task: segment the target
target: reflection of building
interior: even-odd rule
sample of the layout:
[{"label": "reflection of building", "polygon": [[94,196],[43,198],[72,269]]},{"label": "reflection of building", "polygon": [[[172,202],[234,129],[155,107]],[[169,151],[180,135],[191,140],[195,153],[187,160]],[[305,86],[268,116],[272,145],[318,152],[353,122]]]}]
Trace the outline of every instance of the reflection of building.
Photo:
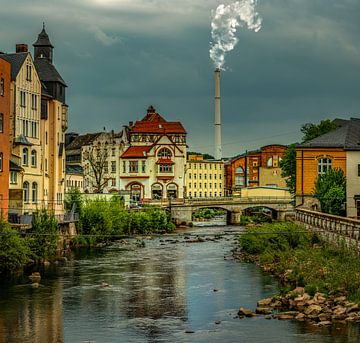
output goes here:
[{"label": "reflection of building", "polygon": [[274,144],[261,147],[259,150],[247,152],[234,158],[227,162],[225,166],[226,174],[226,190],[227,194],[235,194],[245,187],[250,187],[261,186],[282,188],[286,187],[285,179],[281,177],[281,169],[279,164],[283,156],[286,149],[286,146]]},{"label": "reflection of building", "polygon": [[10,143],[9,145],[10,137],[10,86],[11,78],[10,80],[11,66],[7,61],[0,59],[0,219],[2,218],[7,219],[8,207],[9,179],[10,153]]},{"label": "reflection of building", "polygon": [[312,196],[314,185],[318,176],[324,174],[329,168],[339,168],[343,170],[346,176],[347,182],[347,216],[356,217],[360,217],[360,149],[359,145],[360,139],[360,119],[356,118],[352,118],[349,120],[337,121],[341,126],[335,130],[302,144],[297,148],[296,157],[296,201],[297,205],[316,206],[317,203]]},{"label": "reflection of building", "polygon": [[168,122],[156,112],[154,108],[150,106],[147,111],[147,115],[140,121],[135,122],[135,124],[130,123],[128,128],[129,142],[130,146],[125,150],[121,156],[120,161],[121,174],[120,175],[120,183],[121,189],[129,190],[131,194],[131,201],[136,202],[143,200],[157,199],[155,200],[183,198],[184,174],[184,169],[186,161],[186,132],[180,122]]},{"label": "reflection of building", "polygon": [[220,197],[224,195],[224,162],[216,160],[204,160],[202,155],[189,155],[186,168],[186,194],[188,198],[215,197]]}]

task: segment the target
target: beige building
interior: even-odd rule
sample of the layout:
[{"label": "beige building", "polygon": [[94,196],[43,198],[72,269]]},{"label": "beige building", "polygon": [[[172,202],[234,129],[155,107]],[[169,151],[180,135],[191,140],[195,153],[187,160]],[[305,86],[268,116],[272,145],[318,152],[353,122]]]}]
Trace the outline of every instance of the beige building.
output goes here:
[{"label": "beige building", "polygon": [[31,55],[27,50],[27,45],[19,43],[16,47],[16,53],[10,54],[2,54],[0,56],[11,64],[11,103],[10,118],[11,124],[10,137],[10,141],[12,148],[12,153],[11,160],[14,166],[22,168],[23,172],[21,180],[19,178],[11,180],[11,177],[15,177],[19,173],[11,173],[10,179],[9,200],[9,214],[17,214],[30,213],[40,207],[43,196],[43,183],[42,152],[40,136],[41,106],[41,83]]},{"label": "beige building", "polygon": [[186,166],[186,194],[188,198],[219,197],[224,196],[224,191],[225,187],[224,182],[224,162],[215,160],[204,160],[202,155],[189,155]]},{"label": "beige building", "polygon": [[347,188],[346,193],[347,197],[346,201],[347,205],[347,216],[350,217],[360,219],[360,150],[347,150],[346,153],[346,179],[347,183],[346,188]]},{"label": "beige building", "polygon": [[120,161],[121,172],[120,175],[120,190],[129,191],[132,204],[133,203],[156,200],[183,199],[184,195],[184,182],[186,158],[186,131],[180,122],[168,122],[151,106],[147,109],[147,113],[143,119],[134,123],[130,123],[126,130],[126,134],[129,140],[128,147],[121,156]]},{"label": "beige building", "polygon": [[65,193],[69,192],[70,190],[75,188],[79,190],[80,194],[84,192],[84,178],[83,169],[81,166],[77,165],[67,165],[66,168],[66,176]]}]

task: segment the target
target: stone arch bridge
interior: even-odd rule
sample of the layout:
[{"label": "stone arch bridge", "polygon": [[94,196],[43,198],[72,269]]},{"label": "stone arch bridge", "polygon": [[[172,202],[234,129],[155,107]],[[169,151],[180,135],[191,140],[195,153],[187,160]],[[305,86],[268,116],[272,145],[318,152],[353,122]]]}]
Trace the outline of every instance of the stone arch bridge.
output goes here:
[{"label": "stone arch bridge", "polygon": [[241,197],[226,197],[222,198],[210,198],[188,199],[182,204],[171,204],[171,214],[176,223],[188,223],[192,222],[192,214],[202,208],[217,208],[226,210],[228,214],[228,224],[239,224],[241,216],[246,209],[260,207],[264,207],[271,210],[275,218],[281,221],[285,220],[287,215],[294,215],[294,210],[293,199],[290,197],[251,197],[247,198]]}]

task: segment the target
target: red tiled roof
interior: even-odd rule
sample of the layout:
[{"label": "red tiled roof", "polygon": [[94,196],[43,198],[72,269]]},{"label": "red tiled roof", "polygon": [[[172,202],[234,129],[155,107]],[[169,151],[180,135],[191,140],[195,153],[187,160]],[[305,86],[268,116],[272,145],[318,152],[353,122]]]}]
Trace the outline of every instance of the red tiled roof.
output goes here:
[{"label": "red tiled roof", "polygon": [[157,160],[156,164],[174,164],[174,163],[171,159],[161,158]]},{"label": "red tiled roof", "polygon": [[137,121],[131,129],[131,133],[175,133],[182,134],[186,133],[185,129],[184,128],[180,122],[159,122],[141,121]]},{"label": "red tiled roof", "polygon": [[149,146],[133,146],[131,147],[130,147],[123,153],[121,157],[124,158],[145,158],[147,157],[147,153],[150,151],[151,147]]}]

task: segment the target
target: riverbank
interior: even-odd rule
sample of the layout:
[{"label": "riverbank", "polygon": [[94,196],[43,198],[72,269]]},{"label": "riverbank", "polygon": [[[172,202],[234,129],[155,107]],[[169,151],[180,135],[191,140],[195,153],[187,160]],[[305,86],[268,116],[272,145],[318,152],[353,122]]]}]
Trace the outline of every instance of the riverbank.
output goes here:
[{"label": "riverbank", "polygon": [[[301,227],[292,223],[272,223],[253,228],[247,228],[248,232],[240,237],[239,248],[234,250],[234,255],[236,259],[251,261],[257,264],[265,271],[277,276],[282,286],[282,292],[273,297],[259,301],[256,310],[250,313],[266,314],[269,318],[288,319],[296,319],[300,321],[308,321],[318,325],[329,325],[335,321],[360,323],[360,260],[356,252],[346,248],[342,241],[338,242],[338,246],[331,245],[314,233],[307,232]],[[239,315],[247,315],[239,312]]]}]

